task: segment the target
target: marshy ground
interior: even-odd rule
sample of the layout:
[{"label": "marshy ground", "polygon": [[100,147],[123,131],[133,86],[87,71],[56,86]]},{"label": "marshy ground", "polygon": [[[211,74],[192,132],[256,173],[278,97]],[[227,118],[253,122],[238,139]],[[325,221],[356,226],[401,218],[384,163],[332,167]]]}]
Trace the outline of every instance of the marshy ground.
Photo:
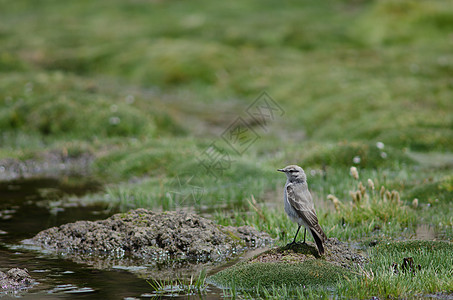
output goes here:
[{"label": "marshy ground", "polygon": [[[98,203],[112,210],[148,209],[157,212],[180,209],[198,214],[224,226],[251,226],[270,235],[279,250],[291,241],[296,228],[283,212],[282,191],[285,180],[275,169],[294,163],[305,169],[320,223],[327,235],[349,245],[357,245],[369,261],[347,276],[319,285],[281,285],[239,292],[234,286],[231,291],[243,296],[275,298],[290,297],[402,298],[429,295],[449,295],[453,292],[449,248],[453,239],[453,97],[451,39],[453,28],[453,12],[450,1],[354,1],[344,0],[331,3],[260,1],[251,0],[221,3],[203,0],[186,2],[174,1],[4,1],[0,2],[0,179],[5,180],[39,176],[64,178],[75,172],[100,186],[81,196],[56,197],[51,190],[43,191],[39,198],[41,207],[51,208],[54,215],[63,214],[61,208]],[[0,217],[2,231],[11,232],[10,219],[21,217],[9,203],[12,192],[6,192]],[[420,272],[395,274],[392,263],[401,264],[408,256],[423,267]],[[358,177],[351,176],[350,167],[358,168]]]}]

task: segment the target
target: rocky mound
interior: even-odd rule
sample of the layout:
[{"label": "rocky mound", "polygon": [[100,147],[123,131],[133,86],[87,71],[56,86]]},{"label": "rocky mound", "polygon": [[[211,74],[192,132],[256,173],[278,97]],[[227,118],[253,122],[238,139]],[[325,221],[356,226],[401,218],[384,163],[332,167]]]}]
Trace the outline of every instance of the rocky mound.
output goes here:
[{"label": "rocky mound", "polygon": [[129,212],[116,214],[107,219],[98,221],[80,221],[59,226],[42,231],[31,239],[23,241],[24,244],[30,244],[40,246],[45,249],[68,253],[92,253],[112,255],[117,258],[126,256],[146,259],[157,262],[164,262],[169,260],[197,262],[220,261],[246,249],[260,247],[271,242],[271,238],[266,233],[262,233],[249,226],[237,227],[226,227],[215,224],[214,222],[191,213],[183,212],[170,212],[156,213],[143,209],[137,209]]},{"label": "rocky mound", "polygon": [[282,247],[277,247],[264,252],[248,260],[230,267],[219,272],[208,278],[208,282],[224,288],[230,288],[234,287],[238,289],[255,290],[257,285],[261,287],[272,289],[279,286],[285,286],[285,288],[289,288],[303,285],[318,288],[321,286],[329,287],[335,284],[339,279],[345,276],[351,278],[355,276],[354,269],[356,265],[362,265],[368,261],[361,253],[335,238],[329,238],[325,244],[326,254],[320,257],[315,245],[309,242],[305,244],[299,243]]},{"label": "rocky mound", "polygon": [[32,286],[35,282],[35,280],[31,278],[29,274],[27,269],[13,268],[5,273],[0,271],[0,286],[1,290],[8,292],[8,291],[12,291],[23,290],[28,288]]},{"label": "rocky mound", "polygon": [[329,238],[324,245],[326,252],[324,256],[320,258],[317,249],[315,245],[309,242],[305,244],[300,243],[290,246],[280,247],[274,248],[260,254],[251,260],[250,262],[276,262],[299,263],[309,260],[320,259],[334,265],[345,268],[350,269],[357,264],[362,265],[366,263],[367,261],[366,257],[357,250],[351,247],[346,243],[340,241],[336,238]]}]

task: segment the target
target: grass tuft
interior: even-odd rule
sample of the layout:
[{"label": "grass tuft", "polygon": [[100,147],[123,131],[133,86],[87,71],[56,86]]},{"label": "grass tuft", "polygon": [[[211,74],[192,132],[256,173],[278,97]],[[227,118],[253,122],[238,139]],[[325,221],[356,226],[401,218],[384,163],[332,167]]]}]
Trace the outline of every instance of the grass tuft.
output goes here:
[{"label": "grass tuft", "polygon": [[189,279],[185,280],[178,278],[174,279],[162,280],[157,280],[153,279],[147,280],[148,284],[153,288],[154,296],[159,297],[168,296],[173,297],[176,295],[182,295],[191,296],[196,295],[200,297],[206,295],[208,287],[206,281],[206,270],[203,269],[196,277],[192,275]]}]

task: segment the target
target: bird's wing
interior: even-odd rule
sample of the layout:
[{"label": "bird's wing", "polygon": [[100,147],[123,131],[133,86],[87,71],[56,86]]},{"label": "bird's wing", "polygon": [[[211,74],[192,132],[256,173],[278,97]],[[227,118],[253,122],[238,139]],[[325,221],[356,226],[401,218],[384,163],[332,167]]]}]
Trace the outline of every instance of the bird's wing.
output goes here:
[{"label": "bird's wing", "polygon": [[299,216],[301,218],[305,221],[307,225],[314,226],[318,225],[318,219],[314,207],[310,192],[308,191],[307,187],[300,184],[289,184],[286,189],[287,191],[287,198],[289,203],[295,210]]},{"label": "bird's wing", "polygon": [[289,204],[294,208],[298,215],[303,221],[313,229],[315,234],[317,234],[319,238],[322,242],[328,239],[320,226],[318,220],[316,213],[314,209],[314,204],[312,200],[311,195],[307,187],[301,184],[289,184],[286,189],[287,193],[287,197]]}]

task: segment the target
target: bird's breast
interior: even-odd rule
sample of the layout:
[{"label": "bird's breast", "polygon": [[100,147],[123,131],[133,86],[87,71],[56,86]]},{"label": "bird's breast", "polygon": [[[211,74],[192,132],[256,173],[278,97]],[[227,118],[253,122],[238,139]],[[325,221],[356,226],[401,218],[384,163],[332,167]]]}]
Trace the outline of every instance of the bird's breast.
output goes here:
[{"label": "bird's breast", "polygon": [[289,203],[287,195],[287,188],[286,190],[287,185],[285,185],[284,196],[284,209],[289,218],[294,222],[298,223],[299,218],[300,219],[296,211],[290,203]]}]

